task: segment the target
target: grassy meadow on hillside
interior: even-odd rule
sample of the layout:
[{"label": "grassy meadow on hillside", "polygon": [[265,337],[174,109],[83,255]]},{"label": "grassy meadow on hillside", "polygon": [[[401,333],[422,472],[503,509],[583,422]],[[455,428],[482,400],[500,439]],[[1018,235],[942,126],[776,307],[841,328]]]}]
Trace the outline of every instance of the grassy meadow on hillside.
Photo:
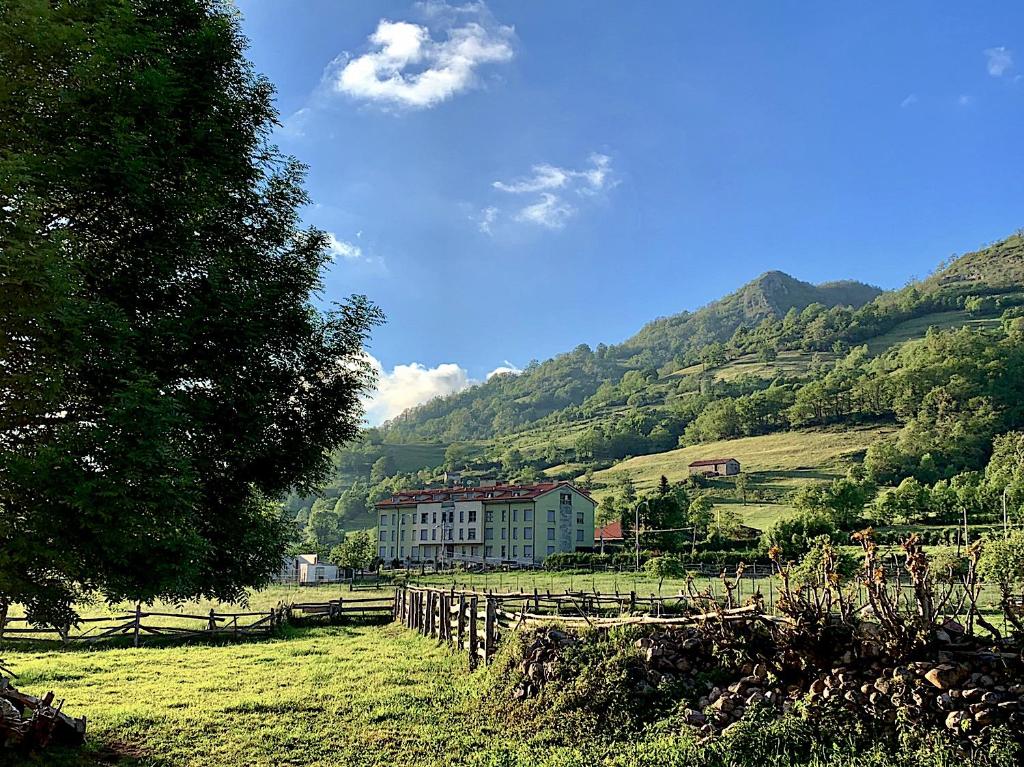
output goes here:
[{"label": "grassy meadow on hillside", "polygon": [[[639,492],[654,491],[662,475],[672,483],[687,478],[689,462],[705,458],[733,457],[739,460],[752,490],[766,491],[774,499],[768,503],[752,499],[741,510],[745,524],[762,529],[791,512],[792,508],[785,499],[786,494],[806,483],[829,480],[844,475],[850,466],[857,462],[871,444],[894,431],[893,427],[860,427],[795,431],[701,444],[661,453],[635,457],[593,475],[599,486],[593,493],[599,499],[614,491],[617,479],[624,475],[631,477]],[[718,494],[712,488],[710,497],[717,503],[738,504],[740,500]]]}]

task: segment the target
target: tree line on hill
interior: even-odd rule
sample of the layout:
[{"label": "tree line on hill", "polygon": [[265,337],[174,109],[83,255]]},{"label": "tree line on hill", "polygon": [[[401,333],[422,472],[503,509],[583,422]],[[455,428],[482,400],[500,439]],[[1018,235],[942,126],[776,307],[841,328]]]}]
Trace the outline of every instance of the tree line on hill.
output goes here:
[{"label": "tree line on hill", "polygon": [[[695,312],[655,321],[621,345],[578,346],[573,351],[540,363],[533,360],[521,374],[496,376],[484,384],[410,409],[383,427],[389,441],[436,440],[447,442],[490,439],[526,429],[585,420],[609,406],[663,405],[673,392],[663,381],[666,375],[698,365],[709,369],[748,354],[770,363],[781,353],[796,351],[832,356],[845,354],[850,348],[886,334],[904,322],[944,311],[959,311],[978,316],[994,316],[1024,301],[1019,289],[1024,285],[1024,269],[1014,262],[1022,257],[1024,239],[1019,233],[983,251],[957,259],[928,280],[892,292],[845,290],[830,295],[778,273],[767,274],[734,294]],[[961,261],[971,265],[970,279],[964,278]],[[989,272],[1000,277],[986,282]]]}]

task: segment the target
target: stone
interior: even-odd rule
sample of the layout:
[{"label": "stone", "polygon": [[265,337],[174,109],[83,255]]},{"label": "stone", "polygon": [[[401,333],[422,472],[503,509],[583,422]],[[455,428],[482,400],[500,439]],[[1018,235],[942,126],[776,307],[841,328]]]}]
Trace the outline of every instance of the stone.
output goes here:
[{"label": "stone", "polygon": [[945,690],[956,686],[963,682],[967,675],[965,671],[962,667],[951,664],[942,664],[932,668],[925,673],[925,679],[936,688]]},{"label": "stone", "polygon": [[948,714],[945,720],[945,726],[951,730],[962,730],[964,721],[969,721],[966,714],[961,711],[953,711]]},{"label": "stone", "polygon": [[695,709],[691,709],[687,708],[684,713],[684,721],[688,724],[696,726],[704,725],[706,722],[706,716],[701,712]]}]

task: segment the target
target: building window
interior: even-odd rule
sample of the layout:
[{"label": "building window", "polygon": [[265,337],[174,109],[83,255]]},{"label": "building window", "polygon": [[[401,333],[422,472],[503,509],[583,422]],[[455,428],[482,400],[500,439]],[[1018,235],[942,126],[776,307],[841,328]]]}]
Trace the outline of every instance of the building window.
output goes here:
[{"label": "building window", "polygon": [[493,528],[485,528],[485,540],[492,540],[494,537],[494,532]]},{"label": "building window", "polygon": [[402,528],[400,535],[400,540],[404,542],[406,539],[406,529]]},{"label": "building window", "polygon": [[428,521],[428,514],[424,511],[421,515],[421,523],[425,525]]},{"label": "building window", "polygon": [[489,510],[485,512],[485,521],[488,522],[492,522],[493,520],[493,511]]},{"label": "building window", "polygon": [[560,493],[560,503],[564,505],[572,505],[572,494],[567,492],[568,493]]},{"label": "building window", "polygon": [[475,535],[476,531],[475,528],[470,528],[468,531],[468,539],[471,540],[475,540]]},{"label": "building window", "polygon": [[556,539],[555,538],[555,528],[550,528],[550,526],[547,530],[547,540],[551,541]]},{"label": "building window", "polygon": [[427,530],[425,529],[421,529],[420,532],[420,540],[422,541],[426,541],[427,539]]},{"label": "building window", "polygon": [[380,521],[380,525],[385,526],[388,524],[388,519],[387,514],[381,514]]},{"label": "building window", "polygon": [[550,555],[554,553],[555,551],[555,547],[550,545],[548,546],[547,547],[547,554]]},{"label": "building window", "polygon": [[392,514],[391,521],[393,525],[396,524],[397,524],[397,516],[396,514]]},{"label": "building window", "polygon": [[489,557],[493,555],[493,546],[486,546],[485,549],[485,556]]},{"label": "building window", "polygon": [[506,522],[506,510],[503,509],[501,512],[501,520],[502,522]]},{"label": "building window", "polygon": [[584,530],[580,529],[579,528],[576,532],[576,538],[577,542],[583,542],[584,540]]},{"label": "building window", "polygon": [[508,536],[507,535],[508,532],[506,528],[502,528],[501,531],[501,538],[502,540],[506,540]]},{"label": "building window", "polygon": [[524,530],[524,539],[533,539],[533,527],[525,527]]},{"label": "building window", "polygon": [[556,512],[553,510],[548,510],[548,522],[553,524],[556,520]]},{"label": "building window", "polygon": [[432,512],[432,523],[436,524],[437,520],[437,512],[435,511],[436,512]]},{"label": "building window", "polygon": [[518,539],[518,528],[512,528],[512,538],[514,539]]},{"label": "building window", "polygon": [[451,541],[452,539],[453,541],[453,530],[449,528],[446,532],[447,532],[447,540]]},{"label": "building window", "polygon": [[464,523],[465,512],[461,510],[460,509],[459,515],[459,519],[460,523]]},{"label": "building window", "polygon": [[432,527],[431,532],[431,540],[437,540],[437,529]]},{"label": "building window", "polygon": [[379,549],[379,556],[383,559],[386,555],[386,548],[382,545]]},{"label": "building window", "polygon": [[585,522],[585,516],[583,512],[577,512],[576,517],[576,521],[577,525],[583,525]]},{"label": "building window", "polygon": [[533,546],[524,546],[524,557],[532,558],[533,554]]},{"label": "building window", "polygon": [[405,551],[404,547],[400,547],[400,557],[404,558],[405,556]]},{"label": "building window", "polygon": [[386,541],[387,539],[387,531],[385,530],[380,530],[379,533],[379,540],[382,541]]},{"label": "building window", "polygon": [[518,546],[514,545],[512,548],[512,555],[514,558],[518,556]]},{"label": "building window", "polygon": [[459,528],[459,540],[464,540],[464,530],[463,528]]},{"label": "building window", "polygon": [[414,546],[411,550],[411,556],[413,560],[418,559],[419,555],[419,548],[418,546]]},{"label": "building window", "polygon": [[533,522],[533,509],[524,509],[524,522]]},{"label": "building window", "polygon": [[397,531],[393,529],[389,532],[391,532],[391,541],[395,541],[396,539],[396,535]]},{"label": "building window", "polygon": [[516,522],[518,518],[518,510],[513,508],[512,513],[512,522]]},{"label": "building window", "polygon": [[468,520],[471,524],[477,521],[477,511],[475,510],[470,510],[469,512],[469,516]]},{"label": "building window", "polygon": [[507,549],[505,545],[501,545],[501,557],[504,558],[507,556]]}]

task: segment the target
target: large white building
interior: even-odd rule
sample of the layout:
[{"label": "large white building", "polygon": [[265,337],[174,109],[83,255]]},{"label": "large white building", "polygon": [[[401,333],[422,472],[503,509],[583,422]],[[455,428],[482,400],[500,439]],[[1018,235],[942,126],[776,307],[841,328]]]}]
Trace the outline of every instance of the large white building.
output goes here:
[{"label": "large white building", "polygon": [[385,561],[421,562],[452,561],[513,561],[523,563],[539,563],[550,554],[592,549],[593,545],[595,501],[569,482],[550,482],[530,485],[498,485],[475,487],[458,486],[434,489],[402,491],[376,504],[378,515],[378,554]]}]

